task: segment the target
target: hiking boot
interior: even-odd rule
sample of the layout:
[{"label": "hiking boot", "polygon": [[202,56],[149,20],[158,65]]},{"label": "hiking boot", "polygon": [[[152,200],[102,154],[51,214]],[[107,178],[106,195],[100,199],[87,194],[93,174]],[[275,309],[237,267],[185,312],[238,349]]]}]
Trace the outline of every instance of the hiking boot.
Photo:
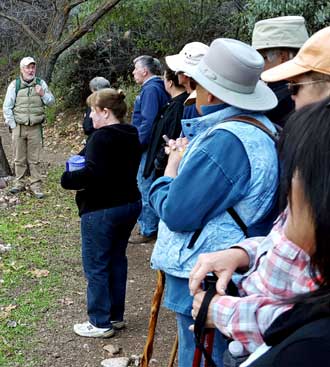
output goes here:
[{"label": "hiking boot", "polygon": [[114,328],[99,328],[94,326],[88,321],[85,322],[80,324],[75,324],[73,328],[74,331],[77,335],[85,337],[102,338],[108,338],[114,336],[115,332]]},{"label": "hiking boot", "polygon": [[126,327],[126,323],[123,319],[122,321],[114,320],[115,321],[111,321],[113,328],[113,329],[118,330],[120,330]]},{"label": "hiking boot", "polygon": [[37,199],[41,199],[44,198],[44,194],[41,189],[39,185],[34,185],[30,187],[30,189],[33,194]]},{"label": "hiking boot", "polygon": [[11,188],[9,190],[10,193],[13,194],[17,194],[17,193],[25,191],[25,187],[26,186],[17,184],[15,185]]},{"label": "hiking boot", "polygon": [[130,243],[135,244],[139,244],[151,242],[156,240],[157,236],[157,234],[152,235],[150,236],[146,236],[139,234],[134,234],[136,235],[131,235],[128,241]]}]

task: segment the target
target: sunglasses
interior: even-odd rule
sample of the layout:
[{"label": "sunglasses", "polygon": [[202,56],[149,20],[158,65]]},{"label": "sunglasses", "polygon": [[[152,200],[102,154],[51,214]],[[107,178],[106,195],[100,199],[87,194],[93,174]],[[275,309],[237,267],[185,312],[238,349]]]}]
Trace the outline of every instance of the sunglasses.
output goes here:
[{"label": "sunglasses", "polygon": [[288,89],[291,93],[291,95],[297,95],[301,86],[308,85],[310,85],[325,82],[325,80],[313,80],[315,81],[310,81],[297,83],[293,82],[287,83],[287,87]]}]

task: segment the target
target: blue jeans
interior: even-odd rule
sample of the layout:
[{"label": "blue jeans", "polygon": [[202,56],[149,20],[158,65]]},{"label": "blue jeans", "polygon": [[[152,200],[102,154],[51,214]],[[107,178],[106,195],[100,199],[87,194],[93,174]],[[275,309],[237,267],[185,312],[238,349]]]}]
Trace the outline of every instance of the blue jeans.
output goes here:
[{"label": "blue jeans", "polygon": [[91,212],[82,215],[81,220],[82,254],[82,258],[84,271],[87,282],[87,309],[89,320],[94,326],[104,328],[112,327],[111,320],[123,320],[126,292],[127,270],[127,263],[126,250],[129,236],[135,224],[141,209],[141,201],[120,206]]},{"label": "blue jeans", "polygon": [[[194,324],[194,320],[189,316],[184,315],[176,312],[179,345],[178,343],[178,367],[187,367],[193,365],[193,361],[195,349],[194,333],[188,330],[189,326]],[[214,341],[213,345],[212,358],[215,363],[217,367],[223,367],[223,354],[227,347],[227,343],[221,333],[216,329],[215,332]],[[204,366],[203,362],[200,366]],[[205,359],[202,357],[202,361]]]},{"label": "blue jeans", "polygon": [[155,180],[155,172],[153,172],[148,178],[144,178],[143,175],[147,152],[144,152],[142,155],[138,172],[137,177],[138,187],[141,193],[142,199],[142,210],[140,215],[138,219],[138,223],[140,227],[140,233],[145,236],[152,236],[157,232],[159,219],[152,207],[150,205],[148,199],[150,187]]}]

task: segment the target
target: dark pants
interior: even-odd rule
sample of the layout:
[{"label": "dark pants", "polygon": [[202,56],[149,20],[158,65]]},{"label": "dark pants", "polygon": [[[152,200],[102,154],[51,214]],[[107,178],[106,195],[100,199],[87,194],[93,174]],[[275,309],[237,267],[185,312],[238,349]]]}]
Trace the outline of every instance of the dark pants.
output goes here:
[{"label": "dark pants", "polygon": [[126,290],[127,272],[127,263],[126,250],[129,236],[141,211],[141,201],[121,206],[105,209],[83,214],[81,218],[82,256],[83,266],[87,282],[87,309],[89,320],[94,326],[104,328],[112,327],[111,320],[123,320]]}]

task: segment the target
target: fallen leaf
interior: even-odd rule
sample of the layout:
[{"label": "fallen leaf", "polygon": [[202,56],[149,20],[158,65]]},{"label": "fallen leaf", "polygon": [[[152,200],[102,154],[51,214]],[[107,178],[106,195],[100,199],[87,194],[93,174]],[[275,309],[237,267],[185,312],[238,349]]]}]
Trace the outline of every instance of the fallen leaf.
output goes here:
[{"label": "fallen leaf", "polygon": [[43,277],[47,277],[49,275],[49,271],[45,269],[34,269],[28,272],[30,273],[37,278]]},{"label": "fallen leaf", "polygon": [[17,305],[13,305],[11,304],[8,306],[4,307],[0,307],[0,320],[3,320],[9,317],[11,313],[12,310],[17,308]]},{"label": "fallen leaf", "polygon": [[60,299],[59,302],[64,305],[73,305],[74,303],[75,302],[71,299],[66,297],[67,298]]}]

